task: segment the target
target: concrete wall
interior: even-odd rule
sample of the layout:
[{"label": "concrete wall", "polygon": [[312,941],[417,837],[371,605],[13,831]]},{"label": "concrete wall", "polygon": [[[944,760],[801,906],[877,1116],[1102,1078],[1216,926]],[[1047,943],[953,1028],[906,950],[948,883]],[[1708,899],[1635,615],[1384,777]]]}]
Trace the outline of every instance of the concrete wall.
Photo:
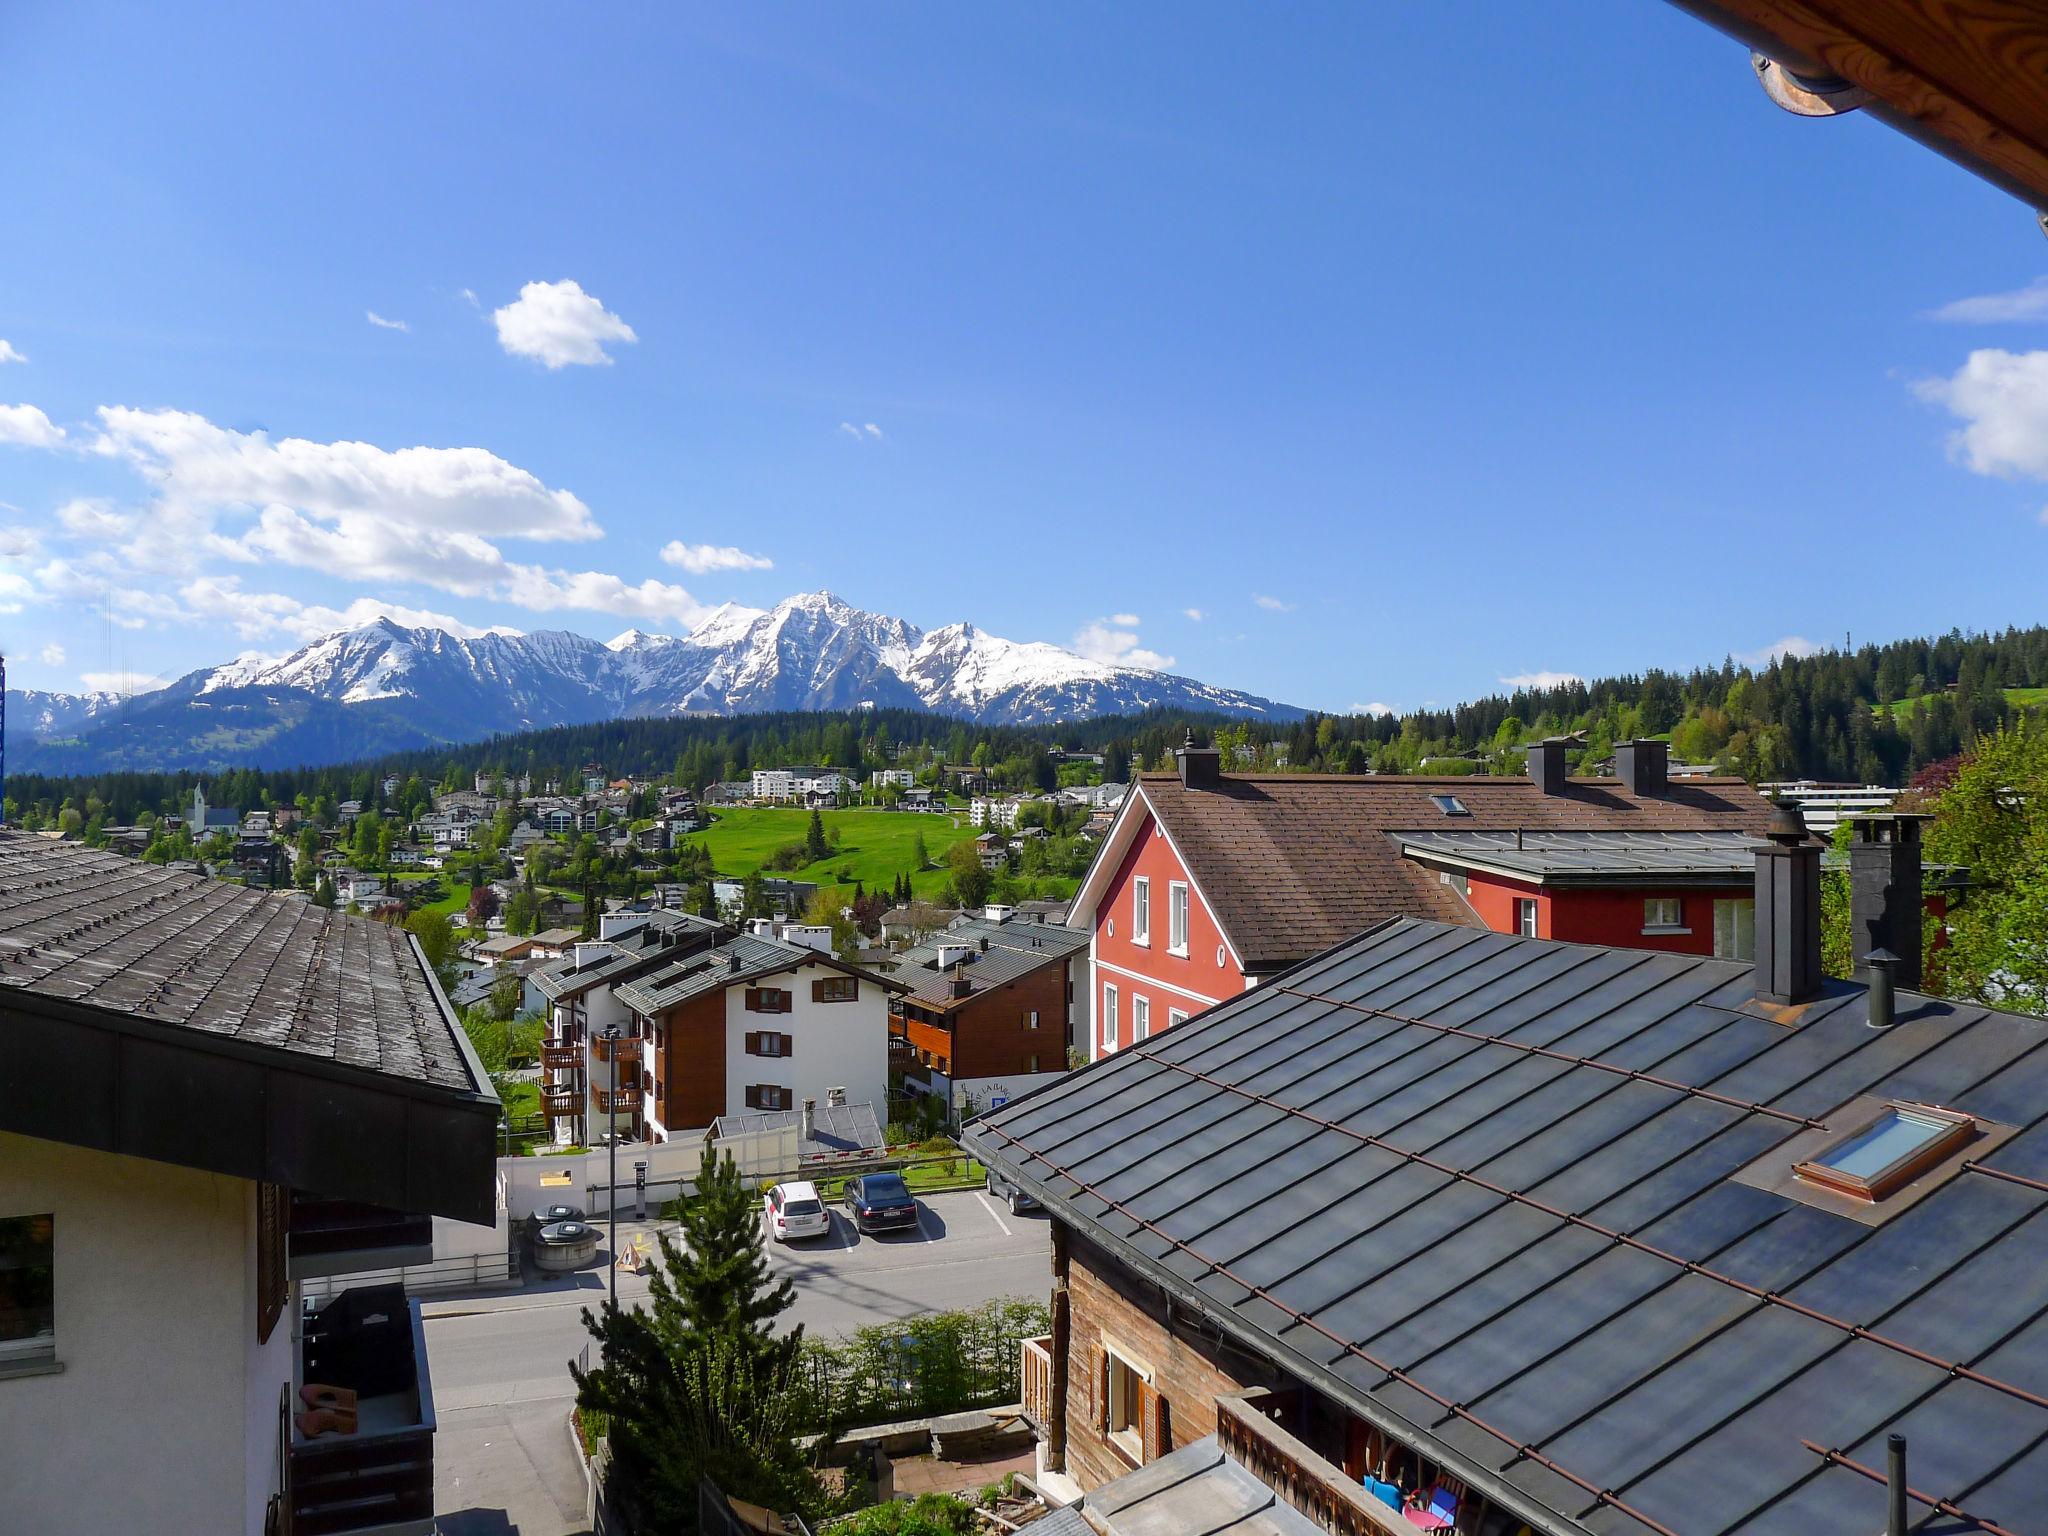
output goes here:
[{"label": "concrete wall", "polygon": [[292,1310],[288,1307],[263,1347],[256,1340],[254,1184],[240,1180],[0,1132],[0,1215],[55,1213],[57,1353],[62,1373],[0,1380],[1,1531],[57,1536],[98,1536],[131,1531],[259,1533],[274,1478],[278,1396],[291,1376]]}]

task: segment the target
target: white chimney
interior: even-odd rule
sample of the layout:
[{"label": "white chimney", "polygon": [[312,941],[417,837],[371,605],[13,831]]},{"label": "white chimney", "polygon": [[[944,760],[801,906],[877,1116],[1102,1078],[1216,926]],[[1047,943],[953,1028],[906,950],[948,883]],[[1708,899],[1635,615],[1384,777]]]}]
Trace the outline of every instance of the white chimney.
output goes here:
[{"label": "white chimney", "polygon": [[847,1104],[847,1089],[843,1086],[834,1086],[827,1089],[827,1100],[829,1106],[842,1107]]},{"label": "white chimney", "polygon": [[815,1133],[815,1114],[816,1100],[808,1097],[802,1101],[800,1140],[806,1142],[813,1140]]}]

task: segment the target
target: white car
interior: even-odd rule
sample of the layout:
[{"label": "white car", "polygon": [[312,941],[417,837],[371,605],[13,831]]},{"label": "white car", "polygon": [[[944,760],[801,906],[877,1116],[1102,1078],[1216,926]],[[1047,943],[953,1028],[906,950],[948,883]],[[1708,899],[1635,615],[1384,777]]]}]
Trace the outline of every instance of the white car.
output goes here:
[{"label": "white car", "polygon": [[778,1243],[793,1239],[827,1236],[831,1229],[831,1217],[813,1184],[806,1180],[772,1186],[764,1198],[764,1219],[769,1235]]}]

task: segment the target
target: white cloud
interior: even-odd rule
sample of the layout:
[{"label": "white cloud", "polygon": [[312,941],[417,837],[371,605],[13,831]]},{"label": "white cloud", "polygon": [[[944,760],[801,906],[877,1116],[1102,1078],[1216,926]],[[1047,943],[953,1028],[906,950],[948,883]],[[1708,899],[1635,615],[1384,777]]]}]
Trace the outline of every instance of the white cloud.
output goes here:
[{"label": "white cloud", "polygon": [[1352,714],[1376,717],[1387,717],[1395,713],[1394,708],[1385,702],[1353,703],[1349,709]]},{"label": "white cloud", "polygon": [[1207,616],[1205,610],[1195,607],[1189,607],[1182,610],[1185,617],[1194,622],[1203,622]]},{"label": "white cloud", "polygon": [[41,544],[40,537],[34,529],[19,525],[0,525],[0,560],[27,558],[37,552]]},{"label": "white cloud", "polygon": [[1973,352],[1952,378],[1922,381],[1915,389],[1921,398],[1942,405],[1967,424],[1949,438],[1950,451],[1975,473],[2010,478],[2048,479],[2048,350],[2015,354],[2001,349],[1980,349]]},{"label": "white cloud", "polygon": [[508,354],[534,358],[553,371],[569,365],[608,365],[614,360],[603,350],[607,343],[634,343],[638,338],[631,327],[573,280],[528,283],[523,286],[518,299],[492,313],[501,346]]},{"label": "white cloud", "polygon": [[0,442],[30,447],[50,448],[62,443],[66,437],[65,429],[55,425],[42,410],[31,404],[0,405]]},{"label": "white cloud", "polygon": [[170,679],[154,675],[124,671],[93,671],[80,673],[80,679],[85,688],[94,692],[108,692],[125,695],[141,694],[158,690],[168,686]]},{"label": "white cloud", "polygon": [[2022,288],[2005,292],[1968,297],[1948,303],[1930,312],[1926,318],[1954,323],[1983,324],[2048,320],[2048,276],[2041,276]]},{"label": "white cloud", "polygon": [[1794,635],[1784,637],[1768,645],[1751,651],[1735,653],[1734,659],[1741,664],[1755,668],[1761,668],[1782,657],[1804,658],[1816,654],[1822,649],[1820,645],[1801,636]]},{"label": "white cloud", "polygon": [[1497,680],[1502,686],[1520,689],[1544,690],[1584,682],[1583,678],[1577,674],[1563,671],[1540,670],[1501,677]]},{"label": "white cloud", "polygon": [[410,328],[409,323],[403,320],[385,318],[373,310],[366,310],[365,315],[368,322],[375,327],[409,333]]},{"label": "white cloud", "polygon": [[1142,621],[1137,615],[1126,613],[1111,615],[1107,622],[1112,625],[1127,628],[1135,628],[1141,625]]},{"label": "white cloud", "polygon": [[244,639],[257,639],[280,634],[304,641],[341,630],[357,628],[385,617],[407,628],[437,628],[459,638],[474,638],[485,633],[518,634],[506,626],[474,626],[451,615],[371,597],[359,597],[341,609],[303,602],[286,594],[244,591],[235,575],[203,575],[184,585],[178,595],[186,611],[180,616],[188,622],[218,621],[228,624]]},{"label": "white cloud", "polygon": [[114,511],[109,501],[98,498],[75,498],[59,507],[56,516],[66,532],[83,538],[108,539],[121,537],[131,531],[135,521],[128,515]]},{"label": "white cloud", "polygon": [[550,571],[531,566],[514,566],[504,592],[506,600],[540,612],[565,609],[597,611],[640,619],[673,620],[692,627],[710,611],[682,587],[650,578],[633,585],[610,573]]},{"label": "white cloud", "polygon": [[25,365],[29,359],[4,338],[0,338],[0,365],[11,363],[20,363]]},{"label": "white cloud", "polygon": [[849,421],[841,421],[838,425],[838,431],[849,436],[859,442],[885,441],[885,435],[879,426],[871,422],[859,424]]},{"label": "white cloud", "polygon": [[1272,612],[1294,612],[1298,605],[1266,594],[1253,594],[1252,602],[1261,609]]},{"label": "white cloud", "polygon": [[67,656],[65,648],[61,643],[51,641],[42,646],[39,653],[40,660],[46,665],[55,666],[62,665]]},{"label": "white cloud", "polygon": [[660,557],[664,562],[695,574],[706,574],[721,571],[756,571],[773,569],[773,560],[767,557],[748,553],[735,547],[704,544],[692,545],[679,541],[670,541],[660,550]]},{"label": "white cloud", "polygon": [[1175,658],[1143,647],[1139,636],[1131,627],[1139,621],[1131,615],[1117,615],[1107,619],[1094,620],[1082,626],[1073,638],[1070,649],[1087,659],[1108,665],[1164,670],[1173,667]]},{"label": "white cloud", "polygon": [[458,297],[474,309],[480,309],[480,302],[474,290],[466,286],[458,290]]}]

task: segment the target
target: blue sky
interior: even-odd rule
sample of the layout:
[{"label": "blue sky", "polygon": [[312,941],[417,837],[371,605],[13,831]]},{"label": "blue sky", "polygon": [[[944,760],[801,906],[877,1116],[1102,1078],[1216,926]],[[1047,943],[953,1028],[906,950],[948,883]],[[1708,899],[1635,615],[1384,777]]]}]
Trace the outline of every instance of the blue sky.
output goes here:
[{"label": "blue sky", "polygon": [[1583,0],[1569,6],[655,7],[608,15],[508,5],[160,7],[17,1],[0,31],[0,127],[10,142],[1,278],[0,627],[16,687],[170,675],[250,649],[273,652],[378,609],[481,627],[679,630],[720,601],[762,605],[816,586],[928,627],[966,618],[999,635],[1074,644],[1314,707],[1453,702],[1541,672],[1597,673],[2041,618],[2048,538],[2048,251],[2026,208],[1872,120],[1799,121],[1768,105],[1738,46],[1656,0]]}]

